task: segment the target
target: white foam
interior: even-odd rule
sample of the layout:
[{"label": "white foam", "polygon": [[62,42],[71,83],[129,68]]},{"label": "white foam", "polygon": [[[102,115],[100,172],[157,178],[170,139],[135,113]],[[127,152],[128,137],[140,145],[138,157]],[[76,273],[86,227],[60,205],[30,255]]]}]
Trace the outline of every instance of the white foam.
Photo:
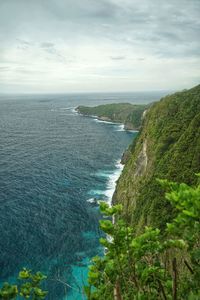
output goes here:
[{"label": "white foam", "polygon": [[90,191],[90,194],[95,195],[105,195],[106,198],[109,205],[111,206],[112,199],[116,186],[116,182],[118,179],[123,169],[123,165],[121,164],[120,160],[118,160],[115,165],[116,168],[114,172],[111,173],[106,171],[97,172],[96,175],[102,177],[106,177],[107,179],[106,190],[94,190]]},{"label": "white foam", "polygon": [[99,201],[95,198],[91,198],[87,200],[86,201],[91,204],[95,204],[98,205],[100,201]]},{"label": "white foam", "polygon": [[112,174],[114,173],[111,171],[98,171],[98,172],[94,174],[99,177],[107,178]]},{"label": "white foam", "polygon": [[62,110],[70,110],[75,108],[73,107],[65,107],[61,108],[58,109]]},{"label": "white foam", "polygon": [[116,131],[125,131],[124,126],[124,124],[120,124],[122,125],[118,125],[118,127]]},{"label": "white foam", "polygon": [[[114,172],[108,171],[98,171],[95,175],[99,177],[104,177],[107,179],[106,188],[105,190],[90,190],[88,194],[95,197],[87,200],[87,202],[92,203],[99,203],[98,199],[101,197],[101,200],[104,200],[104,196],[110,207],[112,203],[112,199],[116,186],[116,182],[121,174],[122,171],[124,166],[121,164],[120,160],[118,160],[115,165],[115,169],[116,168]],[[96,196],[97,198],[97,199],[95,198]]]},{"label": "white foam", "polygon": [[72,112],[77,115],[78,114],[80,114],[76,111],[76,107],[71,107],[70,111],[71,109],[71,113]]},{"label": "white foam", "polygon": [[96,199],[95,201],[95,198],[91,198],[86,201],[89,203],[95,203]]},{"label": "white foam", "polygon": [[96,196],[99,195],[97,196],[104,195],[104,191],[102,190],[91,190],[90,189],[89,194],[93,196]]},{"label": "white foam", "polygon": [[112,203],[112,198],[116,187],[116,183],[121,174],[122,171],[124,166],[121,164],[120,160],[118,160],[115,165],[116,169],[114,173],[110,175],[107,184],[107,188],[105,192],[106,193],[104,193],[108,200],[108,203],[111,207]]},{"label": "white foam", "polygon": [[140,131],[136,130],[126,129],[125,128],[124,124],[120,124],[122,125],[119,125],[117,130],[115,131],[125,131],[133,133],[137,133]]},{"label": "white foam", "polygon": [[91,119],[92,117],[94,121],[98,123],[102,123],[110,125],[113,125],[117,127],[116,131],[121,132],[128,131],[126,132],[136,133],[140,131],[136,130],[125,129],[125,125],[120,123],[109,121],[102,120],[100,119],[96,116],[91,116]]},{"label": "white foam", "polygon": [[60,108],[53,108],[49,110],[52,112],[56,112],[65,113],[65,111],[70,111],[76,114],[77,114],[77,111],[74,109],[77,107],[62,107]]},{"label": "white foam", "polygon": [[117,123],[109,121],[101,120],[97,118],[93,117],[93,120],[98,123],[102,123],[110,125],[117,125]]},{"label": "white foam", "polygon": [[140,131],[138,130],[126,130],[132,133],[138,133]]}]

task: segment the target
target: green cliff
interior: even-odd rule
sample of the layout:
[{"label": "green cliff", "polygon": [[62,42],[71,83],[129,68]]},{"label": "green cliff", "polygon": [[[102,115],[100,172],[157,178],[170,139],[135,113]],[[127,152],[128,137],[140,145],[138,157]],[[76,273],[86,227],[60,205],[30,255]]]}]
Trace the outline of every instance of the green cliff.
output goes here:
[{"label": "green cliff", "polygon": [[106,249],[104,257],[94,257],[88,273],[88,285],[85,290],[89,300],[114,300],[118,299],[137,300],[195,300],[200,299],[200,214],[200,174],[195,174],[200,172],[200,85],[189,90],[173,94],[164,98],[147,108],[144,115],[141,129],[137,137],[127,151],[128,155],[123,155],[124,169],[118,181],[113,199],[114,206],[110,207],[104,202],[100,203],[100,208],[105,217],[100,222],[100,227],[109,238],[101,238],[100,242]]},{"label": "green cliff", "polygon": [[146,224],[162,228],[172,219],[174,212],[169,203],[164,196],[164,192],[155,178],[169,179],[178,182],[184,182],[192,185],[197,183],[197,178],[194,174],[200,171],[200,84],[192,89],[170,95],[165,97],[147,109],[140,132],[138,136],[129,149],[130,153],[121,176],[118,181],[115,193],[113,199],[113,203],[122,203],[124,208],[124,213],[129,222],[136,228],[137,232],[141,232]]},{"label": "green cliff", "polygon": [[141,125],[142,117],[144,112],[148,106],[144,105],[135,105],[127,103],[118,103],[114,104],[111,104],[101,105],[94,107],[78,106],[76,109],[78,112],[84,115],[91,116],[97,116],[100,120],[116,122],[123,123],[125,127],[125,129],[136,130],[140,129]]}]

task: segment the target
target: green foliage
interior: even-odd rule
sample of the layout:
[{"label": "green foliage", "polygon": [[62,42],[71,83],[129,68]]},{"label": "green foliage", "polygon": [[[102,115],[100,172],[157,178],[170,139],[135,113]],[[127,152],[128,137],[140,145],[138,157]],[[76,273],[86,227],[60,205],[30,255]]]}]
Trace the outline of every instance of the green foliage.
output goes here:
[{"label": "green foliage", "polygon": [[10,284],[6,282],[2,285],[4,286],[0,289],[0,299],[6,300],[9,299],[15,299],[18,294],[18,290],[17,285],[10,285]]},{"label": "green foliage", "polygon": [[41,285],[42,281],[46,279],[47,277],[40,272],[35,273],[35,274],[30,271],[32,270],[25,269],[25,268],[19,272],[19,276],[18,278],[20,282],[20,284],[16,285],[12,285],[8,283],[4,283],[1,289],[0,290],[0,300],[22,299],[38,300],[45,299],[46,295],[47,295],[47,291],[42,290]]},{"label": "green foliage", "polygon": [[155,178],[162,178],[180,183],[185,182],[186,184],[193,185],[197,184],[197,177],[194,175],[199,171],[200,161],[200,85],[189,90],[167,96],[150,106],[145,115],[144,121],[140,132],[130,148],[131,152],[120,177],[118,181],[114,198],[114,203],[123,203],[124,212],[135,229],[138,233],[142,231],[145,226],[159,227],[163,231],[167,222],[171,222],[176,213],[176,209],[165,199],[163,190]]},{"label": "green foliage", "polygon": [[109,121],[124,123],[126,128],[131,129],[139,129],[141,125],[142,121],[142,115],[144,111],[147,107],[146,105],[135,105],[128,103],[113,103],[115,104],[98,105],[100,106],[93,107],[79,106],[76,110],[85,115],[94,116],[94,115],[102,119]]},{"label": "green foliage", "polygon": [[[200,299],[200,252],[199,248],[200,244],[200,184],[196,187],[192,187],[185,184],[179,184],[159,179],[159,183],[167,189],[166,198],[176,209],[176,215],[172,221],[165,228],[164,233],[157,228],[145,227],[141,234],[137,235],[133,228],[127,224],[122,213],[122,207],[118,205],[111,208],[105,203],[101,203],[100,207],[106,218],[100,222],[101,229],[107,234],[109,234],[109,238],[100,240],[101,244],[105,247],[105,255],[102,257],[94,257],[89,271],[88,284],[85,291],[89,300],[117,300],[121,299],[128,300],[148,300],[163,299],[167,300],[186,299],[194,300]],[[111,215],[115,219],[115,223],[110,220]]]}]

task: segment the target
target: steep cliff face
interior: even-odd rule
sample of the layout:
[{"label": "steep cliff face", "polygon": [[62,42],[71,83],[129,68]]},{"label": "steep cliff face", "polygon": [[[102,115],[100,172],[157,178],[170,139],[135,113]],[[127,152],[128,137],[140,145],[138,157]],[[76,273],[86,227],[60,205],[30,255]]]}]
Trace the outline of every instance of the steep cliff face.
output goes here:
[{"label": "steep cliff face", "polygon": [[146,225],[158,226],[161,228],[172,218],[173,212],[171,207],[164,197],[164,192],[155,178],[165,178],[179,182],[183,182],[194,185],[197,181],[196,173],[200,171],[200,85],[192,89],[174,94],[166,97],[154,104],[145,111],[144,115],[142,128],[136,139],[130,147],[130,152],[121,176],[118,181],[115,193],[113,198],[113,202],[118,203],[122,203],[124,207],[124,212],[129,220],[135,227],[138,233]]}]

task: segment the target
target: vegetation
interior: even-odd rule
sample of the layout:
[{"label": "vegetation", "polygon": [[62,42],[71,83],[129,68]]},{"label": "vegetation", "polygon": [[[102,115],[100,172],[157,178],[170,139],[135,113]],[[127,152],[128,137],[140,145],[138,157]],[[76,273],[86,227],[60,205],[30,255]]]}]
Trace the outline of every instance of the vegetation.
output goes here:
[{"label": "vegetation", "polygon": [[[123,159],[125,166],[117,185],[113,200],[116,205],[111,208],[105,203],[101,203],[100,207],[105,216],[100,222],[100,226],[108,238],[101,238],[100,242],[105,248],[106,254],[102,257],[94,257],[89,273],[88,281],[89,285],[84,289],[89,300],[152,300],[156,299],[173,300],[200,300],[200,185],[198,185],[198,176],[194,175],[199,171],[200,161],[200,84],[192,89],[170,95],[149,107],[129,104],[110,104],[91,108],[80,106],[76,110],[85,115],[95,115],[104,120],[124,123],[127,129],[137,129],[141,128],[140,132]],[[24,269],[19,274],[19,285],[4,283],[0,290],[0,300],[23,299],[30,299],[34,300],[45,299],[47,292],[42,290],[41,283],[45,276],[40,273],[33,274],[28,270]],[[145,118],[141,118],[145,110]],[[167,189],[166,195],[163,188]],[[158,181],[157,178],[164,178]]]},{"label": "vegetation", "polygon": [[[166,194],[166,198],[176,210],[176,217],[168,224],[163,232],[157,228],[147,227],[137,236],[134,228],[129,226],[122,213],[122,205],[117,205],[111,208],[105,203],[101,203],[101,210],[107,218],[99,222],[102,229],[110,238],[100,240],[101,244],[105,247],[106,256],[93,258],[93,263],[90,267],[88,283],[90,284],[85,289],[89,300],[114,300],[112,299],[121,300],[148,300],[163,299],[168,300],[185,299],[194,300],[200,299],[200,190],[200,185],[194,188],[182,183],[182,184],[173,183],[166,180],[160,180],[158,183],[169,190]],[[115,219],[114,224],[110,219],[111,216]]]},{"label": "vegetation", "polygon": [[127,103],[114,103],[116,104],[112,104],[100,105],[95,107],[91,107],[81,106],[77,107],[77,111],[85,115],[92,116],[96,116],[99,118],[107,121],[118,122],[125,124],[125,128],[128,129],[139,129],[141,125],[143,112],[144,112],[147,107],[146,105],[135,105]]},{"label": "vegetation", "polygon": [[41,285],[42,281],[47,277],[40,272],[33,274],[31,271],[24,268],[23,270],[19,272],[19,284],[11,284],[7,283],[7,282],[3,284],[2,288],[0,288],[0,300],[24,299],[37,300],[45,299],[46,295],[47,295],[47,291],[42,290]]},{"label": "vegetation", "polygon": [[130,152],[120,179],[118,181],[115,194],[113,199],[115,204],[119,203],[123,204],[123,213],[138,233],[142,231],[145,226],[150,226],[157,227],[163,230],[166,223],[171,221],[175,213],[175,211],[171,204],[165,199],[163,191],[155,178],[161,178],[193,185],[197,183],[197,179],[194,174],[199,171],[200,161],[200,84],[192,89],[170,95],[153,104],[147,111],[140,132],[130,148]]}]

